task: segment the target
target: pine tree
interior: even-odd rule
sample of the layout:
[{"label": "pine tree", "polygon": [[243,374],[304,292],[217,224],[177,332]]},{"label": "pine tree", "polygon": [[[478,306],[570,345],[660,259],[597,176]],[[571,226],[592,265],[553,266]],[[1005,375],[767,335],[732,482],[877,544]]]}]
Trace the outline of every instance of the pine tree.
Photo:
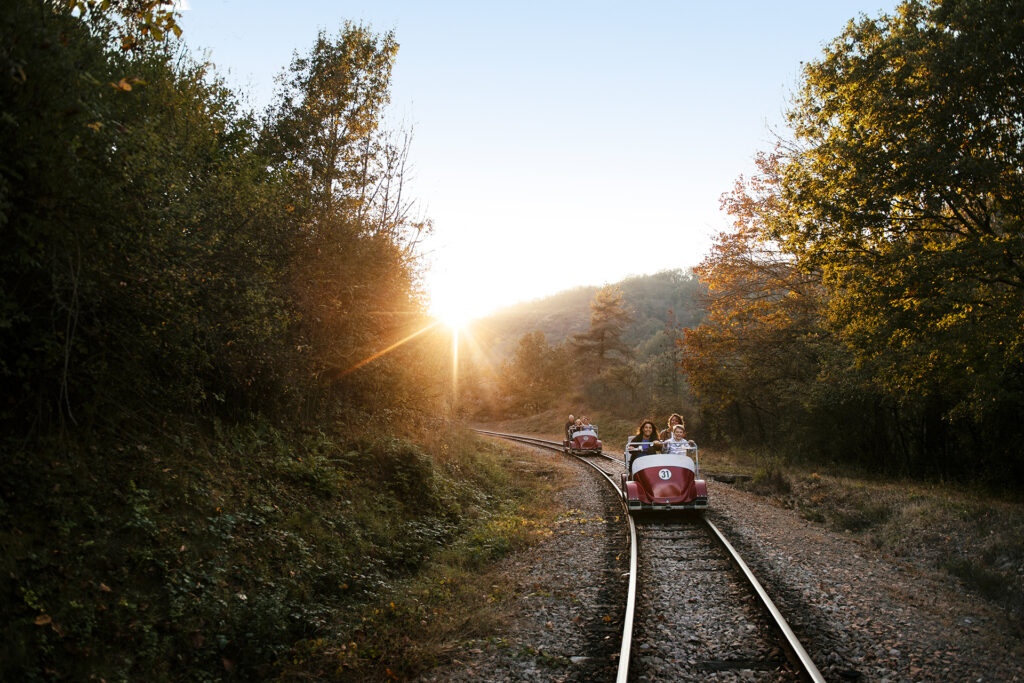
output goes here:
[{"label": "pine tree", "polygon": [[607,368],[613,360],[619,365],[631,356],[631,349],[622,339],[626,326],[635,319],[626,308],[621,290],[616,286],[604,286],[597,291],[590,305],[591,311],[590,329],[587,333],[573,335],[571,344],[583,363],[598,373]]}]

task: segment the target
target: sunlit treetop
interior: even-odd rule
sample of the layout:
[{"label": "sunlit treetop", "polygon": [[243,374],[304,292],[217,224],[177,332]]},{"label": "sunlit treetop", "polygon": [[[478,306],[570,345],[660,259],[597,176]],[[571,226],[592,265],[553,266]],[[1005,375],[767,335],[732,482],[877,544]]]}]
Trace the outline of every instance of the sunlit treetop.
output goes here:
[{"label": "sunlit treetop", "polygon": [[164,2],[160,0],[62,0],[67,8],[85,18],[103,14],[115,14],[123,20],[122,29],[119,37],[122,50],[130,50],[139,46],[145,39],[149,38],[160,42],[171,32],[177,37],[181,36],[182,30],[178,23],[179,12],[177,2]]}]

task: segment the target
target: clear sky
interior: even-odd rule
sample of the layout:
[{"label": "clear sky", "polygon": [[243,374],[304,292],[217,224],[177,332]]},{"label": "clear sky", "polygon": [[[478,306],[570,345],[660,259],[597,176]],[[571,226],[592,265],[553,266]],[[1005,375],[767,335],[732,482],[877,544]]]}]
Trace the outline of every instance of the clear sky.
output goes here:
[{"label": "clear sky", "polygon": [[801,62],[815,59],[850,18],[893,11],[896,0],[652,1],[481,2],[380,0],[361,2],[341,0],[189,0],[181,20],[185,39],[196,54],[205,55],[254,108],[261,109],[272,100],[274,77],[290,62],[293,52],[307,53],[320,29],[335,33],[347,19],[382,33],[393,29],[400,47],[393,74],[390,118],[413,127],[411,191],[422,215],[434,221],[435,231],[426,244],[427,284],[437,311],[455,308],[474,316],[506,304],[537,298],[579,285],[600,285],[633,275],[698,264],[715,234],[729,226],[718,202],[741,174],[749,175],[755,153],[773,147],[773,131],[785,132],[782,115],[798,82]]}]

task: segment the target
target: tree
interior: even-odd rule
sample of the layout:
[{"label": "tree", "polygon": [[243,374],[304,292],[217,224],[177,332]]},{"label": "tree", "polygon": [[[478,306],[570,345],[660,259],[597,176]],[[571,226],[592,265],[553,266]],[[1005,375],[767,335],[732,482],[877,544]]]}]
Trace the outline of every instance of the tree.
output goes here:
[{"label": "tree", "polygon": [[379,37],[363,26],[346,23],[334,41],[321,31],[307,56],[295,55],[288,71],[279,77],[278,99],[270,114],[265,140],[283,168],[294,174],[298,185],[316,210],[327,217],[338,207],[352,216],[363,217],[368,195],[378,179],[370,173],[381,152],[378,133],[381,114],[390,97],[390,74],[399,47],[392,32]]},{"label": "tree", "polygon": [[[253,375],[240,368],[239,357],[254,346],[238,344],[224,354],[225,344],[244,330],[270,330],[280,320],[265,270],[267,253],[279,244],[272,236],[277,216],[268,218],[267,204],[252,201],[266,164],[252,163],[252,126],[237,117],[233,96],[200,64],[173,56],[170,46],[139,38],[128,51],[114,46],[117,31],[130,28],[131,17],[114,22],[102,4],[90,3],[81,16],[69,4],[16,1],[0,22],[0,69],[11,77],[2,79],[0,223],[5,248],[0,259],[0,348],[9,364],[0,368],[11,397],[3,412],[24,427],[26,414],[44,433],[55,421],[86,422],[124,417],[127,406],[194,408],[225,393],[224,383],[242,384]],[[271,228],[256,239],[237,227]],[[135,3],[136,10],[162,12],[150,3]],[[229,380],[223,372],[230,364],[239,375]],[[115,3],[116,12],[127,12],[127,3]]]},{"label": "tree", "polygon": [[502,390],[513,411],[538,412],[548,405],[570,382],[569,363],[563,346],[554,347],[548,344],[543,333],[538,330],[521,337],[510,361],[504,364],[501,375]]},{"label": "tree", "polygon": [[1020,67],[1024,37],[1024,5],[986,0],[906,1],[894,15],[852,22],[826,49],[822,58],[805,66],[803,85],[788,116],[797,137],[780,164],[780,201],[765,218],[771,235],[796,257],[801,268],[819,270],[828,292],[828,322],[882,389],[910,403],[926,400],[937,407],[945,425],[960,424],[961,433],[977,435],[973,448],[986,452],[999,441],[1013,466],[1024,470],[1024,463],[1005,446],[1020,436],[1018,416],[1024,406],[1024,121],[1020,105],[1024,92],[1024,71]]},{"label": "tree", "polygon": [[[72,4],[16,0],[0,21],[0,129],[0,236],[0,376],[7,396],[0,413],[6,423],[45,434],[56,427],[149,418],[162,411],[234,419],[289,409],[310,420],[353,406],[399,409],[418,404],[424,382],[405,381],[423,366],[409,344],[382,357],[369,371],[352,369],[426,324],[417,294],[415,253],[396,225],[396,198],[361,202],[357,191],[337,178],[370,178],[365,150],[356,139],[335,156],[335,169],[323,170],[311,120],[300,119],[300,109],[349,118],[352,130],[387,141],[379,126],[394,45],[355,28],[332,54],[340,68],[367,66],[375,75],[357,75],[350,90],[331,91],[336,100],[324,103],[310,98],[326,94],[310,81],[306,99],[278,110],[282,121],[265,119],[261,129],[251,116],[240,114],[236,99],[210,69],[180,54],[169,33],[156,42],[153,28],[135,31],[139,40],[126,49],[119,37],[134,19],[120,17],[130,6],[158,12],[139,21],[163,21],[156,5],[129,2]],[[336,202],[316,194],[312,168],[337,180]],[[385,157],[375,168],[398,169],[402,161],[375,147]],[[342,139],[321,119],[320,142]],[[331,181],[319,177],[321,195]]]},{"label": "tree", "polygon": [[806,267],[819,268],[831,292],[831,319],[864,362],[875,362],[888,388],[902,392],[945,392],[957,384],[956,413],[982,413],[1009,399],[1017,405],[1024,385],[1024,128],[1020,104],[1024,91],[1024,72],[1020,67],[1024,37],[1024,5],[986,0],[951,0],[944,2],[907,2],[892,16],[852,23],[826,50],[823,58],[806,66],[803,87],[789,115],[798,141],[782,167],[784,208],[771,221],[772,232]]},{"label": "tree", "polygon": [[792,430],[802,411],[802,398],[819,371],[814,341],[819,335],[818,306],[819,290],[816,275],[800,272],[794,260],[765,238],[763,219],[777,201],[777,157],[763,155],[757,160],[761,173],[745,185],[742,179],[722,203],[734,219],[734,230],[719,234],[710,253],[695,271],[707,286],[705,322],[696,328],[685,330],[682,342],[685,350],[683,366],[712,424],[737,439],[763,441],[781,429]]},{"label": "tree", "polygon": [[682,335],[683,328],[679,325],[673,310],[669,309],[663,329],[657,332],[649,339],[640,352],[640,356],[645,359],[645,363],[651,374],[650,383],[657,395],[668,405],[677,405],[686,392],[683,391],[683,351],[677,341]]},{"label": "tree", "polygon": [[617,359],[620,363],[631,356],[631,350],[622,338],[626,326],[634,319],[625,306],[621,290],[617,287],[609,285],[597,291],[591,304],[590,328],[587,333],[572,335],[572,346],[575,352],[582,357],[583,363],[589,365],[599,373],[605,369],[610,361]]},{"label": "tree", "polygon": [[759,174],[727,196],[723,204],[737,220],[733,231],[720,236],[712,253],[698,271],[709,287],[708,323],[686,333],[687,371],[707,413],[732,432],[763,439],[781,427],[816,457],[830,457],[852,421],[873,436],[867,448],[845,457],[909,473],[950,471],[965,450],[991,465],[990,472],[1024,473],[1016,443],[1022,435],[1017,416],[1024,405],[1024,208],[1021,202],[1024,127],[1018,104],[1024,89],[1020,68],[1024,8],[979,0],[906,3],[892,16],[854,21],[805,72],[801,90],[789,114],[796,139],[759,158]]},{"label": "tree", "polygon": [[87,20],[107,21],[111,13],[116,14],[118,18],[118,32],[117,36],[121,50],[143,50],[151,40],[162,41],[168,33],[173,33],[175,37],[180,37],[182,32],[177,22],[178,14],[177,4],[160,0],[48,0],[47,4],[66,12],[75,12]]},{"label": "tree", "polygon": [[[645,383],[646,378],[642,368],[634,362],[629,362],[613,366],[608,368],[599,375],[599,383],[609,388],[621,389],[624,395],[618,404],[637,407],[640,402],[640,392]],[[591,399],[598,398],[592,394],[597,393],[605,400],[594,402],[599,405],[611,406],[615,404],[607,400],[608,396],[604,389],[597,392],[591,392]]]},{"label": "tree", "polygon": [[367,27],[346,23],[333,40],[322,31],[307,55],[295,56],[288,70],[280,77],[277,102],[266,112],[259,148],[269,159],[272,171],[290,185],[295,235],[289,264],[290,294],[298,313],[295,346],[302,349],[319,392],[306,392],[307,412],[342,403],[376,405],[394,400],[416,401],[402,378],[409,369],[404,345],[366,366],[365,361],[393,343],[412,335],[425,324],[415,285],[416,242],[429,223],[409,221],[409,203],[401,192],[408,135],[398,143],[381,125],[389,95],[391,71],[398,48],[392,33],[376,35]]}]

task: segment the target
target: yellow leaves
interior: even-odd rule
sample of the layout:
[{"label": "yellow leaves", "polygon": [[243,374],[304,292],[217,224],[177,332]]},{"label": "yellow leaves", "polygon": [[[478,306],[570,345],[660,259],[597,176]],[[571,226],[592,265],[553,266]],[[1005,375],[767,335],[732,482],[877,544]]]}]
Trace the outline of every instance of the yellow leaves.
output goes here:
[{"label": "yellow leaves", "polygon": [[43,613],[42,615],[37,616],[34,623],[38,626],[43,626],[52,623],[52,617]]},{"label": "yellow leaves", "polygon": [[96,121],[85,125],[94,131],[98,132],[102,127],[103,123],[99,121]]},{"label": "yellow leaves", "polygon": [[120,79],[117,83],[109,82],[110,86],[119,91],[128,92],[133,89],[133,85],[140,84],[145,84],[145,81],[137,77],[126,77]]}]

